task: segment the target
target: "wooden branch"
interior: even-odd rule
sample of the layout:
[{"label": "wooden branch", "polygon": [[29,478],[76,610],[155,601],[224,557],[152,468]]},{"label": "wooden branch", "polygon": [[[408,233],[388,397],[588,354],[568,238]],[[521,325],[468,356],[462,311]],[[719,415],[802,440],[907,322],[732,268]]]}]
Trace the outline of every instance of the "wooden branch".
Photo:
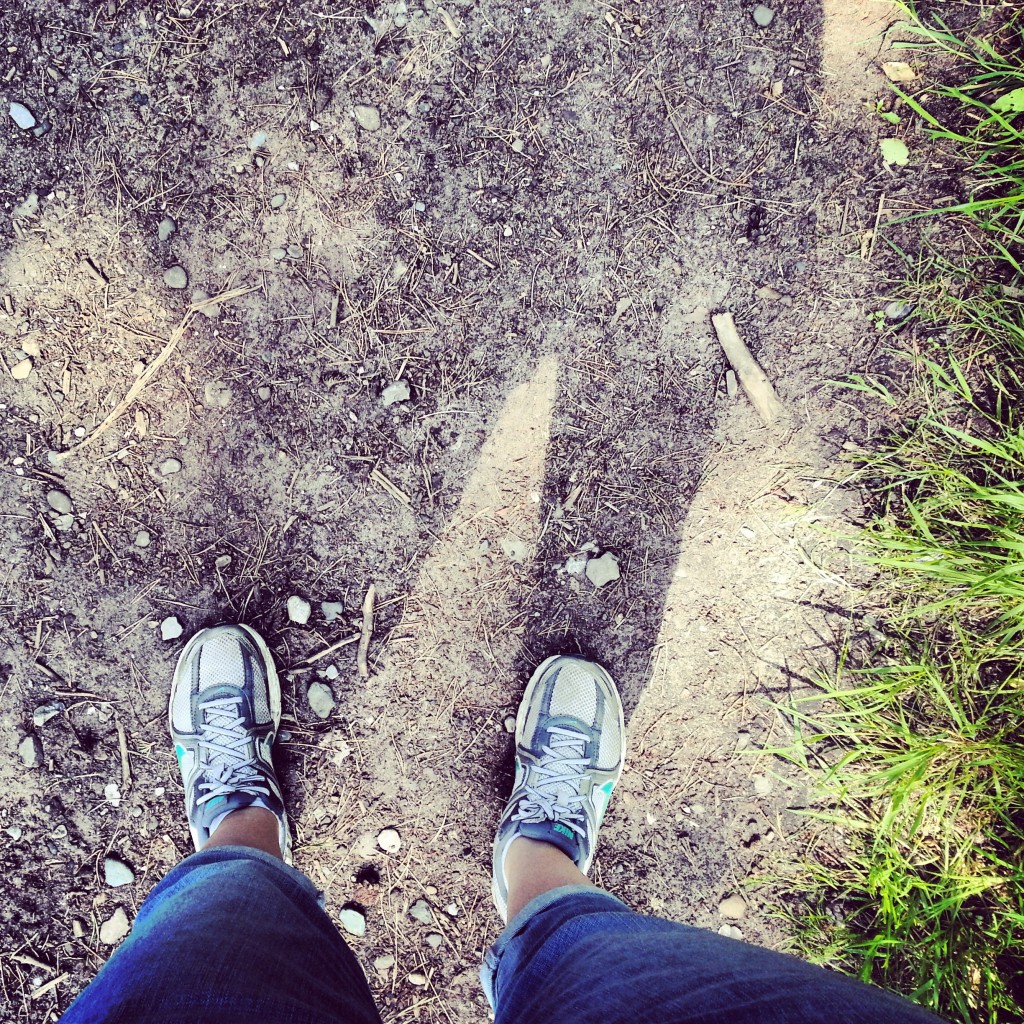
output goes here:
[{"label": "wooden branch", "polygon": [[724,312],[712,315],[712,322],[720,343],[746,394],[764,423],[769,426],[784,413],[785,409],[766,375],[740,337],[731,313]]}]

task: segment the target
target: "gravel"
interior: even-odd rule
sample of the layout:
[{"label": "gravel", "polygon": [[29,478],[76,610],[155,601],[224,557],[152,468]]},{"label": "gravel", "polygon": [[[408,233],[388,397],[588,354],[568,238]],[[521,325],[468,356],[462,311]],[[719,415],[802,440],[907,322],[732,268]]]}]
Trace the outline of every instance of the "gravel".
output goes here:
[{"label": "gravel", "polygon": [[598,588],[616,580],[620,579],[619,561],[617,556],[611,552],[607,552],[597,558],[593,558],[588,561],[586,568],[586,576],[593,585]]},{"label": "gravel", "polygon": [[182,464],[179,459],[171,457],[164,460],[158,465],[158,472],[163,476],[169,476],[180,472],[182,468]]},{"label": "gravel", "polygon": [[149,548],[151,541],[151,536],[149,532],[145,530],[139,530],[136,534],[134,540],[135,546],[141,549]]},{"label": "gravel", "polygon": [[125,912],[122,908],[117,908],[111,917],[101,924],[99,932],[100,941],[107,945],[114,945],[127,935],[130,929],[130,925]]},{"label": "gravel", "polygon": [[9,114],[19,128],[25,130],[29,130],[35,127],[37,123],[36,119],[28,108],[23,103],[12,101],[9,107]]},{"label": "gravel", "polygon": [[50,701],[37,706],[33,712],[33,725],[37,728],[41,728],[64,710],[64,704],[58,701]]},{"label": "gravel", "polygon": [[326,720],[331,714],[335,706],[335,699],[330,687],[320,682],[312,682],[307,691],[307,701],[311,709],[319,719]]},{"label": "gravel", "polygon": [[381,396],[381,401],[383,406],[388,407],[398,403],[408,401],[411,393],[409,383],[403,380],[399,380],[392,383],[385,387]]},{"label": "gravel", "polygon": [[293,595],[288,598],[287,605],[287,612],[289,620],[294,623],[300,625],[305,625],[309,621],[311,613],[311,607],[310,602],[298,595]]},{"label": "gravel", "polygon": [[739,920],[743,918],[746,912],[747,906],[744,899],[739,894],[732,894],[721,902],[718,909],[719,915],[729,920]]},{"label": "gravel", "polygon": [[366,929],[366,921],[364,913],[357,908],[351,907],[346,907],[339,911],[339,921],[346,932],[351,935],[358,937],[365,935]]},{"label": "gravel", "polygon": [[772,9],[762,4],[758,4],[754,9],[752,15],[754,21],[757,26],[763,28],[770,26],[774,19],[776,13]]},{"label": "gravel", "polygon": [[113,856],[106,856],[104,860],[104,877],[107,884],[112,887],[120,887],[133,883],[135,879],[134,871],[123,861]]},{"label": "gravel", "polygon": [[353,110],[356,122],[363,129],[370,132],[374,132],[380,129],[381,125],[381,119],[379,111],[375,106],[364,104],[356,104]]},{"label": "gravel", "polygon": [[391,854],[397,853],[401,847],[401,839],[398,831],[392,828],[386,828],[380,832],[377,838],[377,845],[385,852]]},{"label": "gravel", "polygon": [[48,504],[53,511],[59,514],[71,514],[73,511],[73,504],[71,498],[64,492],[56,489],[52,489],[47,492],[46,499]]},{"label": "gravel", "polygon": [[28,735],[19,743],[18,750],[19,756],[24,766],[28,768],[34,768],[39,766],[42,761],[42,752],[41,745],[37,737],[33,735]]},{"label": "gravel", "polygon": [[434,923],[434,918],[432,910],[429,904],[424,899],[419,899],[412,904],[409,909],[409,915],[415,920],[426,925],[430,925]]},{"label": "gravel", "polygon": [[169,216],[161,220],[158,226],[158,239],[162,242],[167,241],[170,237],[177,229],[177,225],[173,218]]},{"label": "gravel", "polygon": [[176,616],[169,616],[162,621],[160,625],[161,639],[164,641],[171,641],[180,637],[183,633],[183,627]]},{"label": "gravel", "polygon": [[27,379],[31,372],[33,367],[33,362],[31,358],[26,357],[13,364],[10,371],[12,377],[17,380],[23,380]]},{"label": "gravel", "polygon": [[184,268],[179,265],[175,265],[168,269],[165,273],[163,278],[164,282],[168,287],[176,290],[180,290],[186,288],[188,284],[188,277]]},{"label": "gravel", "polygon": [[344,604],[341,602],[321,602],[320,608],[325,620],[329,623],[338,619],[344,613]]}]

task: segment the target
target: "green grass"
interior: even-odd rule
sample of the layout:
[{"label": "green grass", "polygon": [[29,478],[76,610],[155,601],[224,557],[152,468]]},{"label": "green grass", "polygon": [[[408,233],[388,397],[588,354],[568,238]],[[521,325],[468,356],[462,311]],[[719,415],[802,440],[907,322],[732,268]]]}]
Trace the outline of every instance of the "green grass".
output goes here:
[{"label": "green grass", "polygon": [[982,24],[975,33],[957,34],[938,18],[922,19],[910,6],[903,8],[914,42],[942,72],[948,84],[925,82],[917,92],[899,91],[899,111],[942,152],[963,160],[969,198],[931,213],[968,240],[972,257],[959,267],[921,261],[904,297],[914,302],[919,350],[901,384],[858,375],[847,384],[876,401],[894,425],[891,436],[858,466],[857,479],[870,493],[876,512],[860,539],[860,555],[881,572],[880,597],[889,604],[886,643],[854,664],[852,652],[813,698],[795,702],[788,710],[799,741],[783,753],[823,778],[823,803],[837,846],[823,849],[804,866],[800,886],[809,893],[806,912],[798,916],[799,944],[806,955],[905,993],[956,1022],[1024,1020],[1024,274],[1024,81],[1022,16]]}]

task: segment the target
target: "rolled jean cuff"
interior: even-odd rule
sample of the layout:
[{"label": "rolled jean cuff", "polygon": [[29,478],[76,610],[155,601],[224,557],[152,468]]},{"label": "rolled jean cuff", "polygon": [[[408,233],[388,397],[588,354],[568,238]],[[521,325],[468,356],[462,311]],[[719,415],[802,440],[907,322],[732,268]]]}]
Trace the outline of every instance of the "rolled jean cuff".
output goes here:
[{"label": "rolled jean cuff", "polygon": [[520,939],[537,916],[566,900],[582,898],[584,902],[580,907],[581,912],[587,910],[632,912],[624,903],[611,895],[590,885],[575,884],[559,887],[542,893],[525,905],[505,927],[493,945],[486,951],[480,971],[481,984],[493,1013],[496,1008],[495,984],[500,964],[510,945]]}]

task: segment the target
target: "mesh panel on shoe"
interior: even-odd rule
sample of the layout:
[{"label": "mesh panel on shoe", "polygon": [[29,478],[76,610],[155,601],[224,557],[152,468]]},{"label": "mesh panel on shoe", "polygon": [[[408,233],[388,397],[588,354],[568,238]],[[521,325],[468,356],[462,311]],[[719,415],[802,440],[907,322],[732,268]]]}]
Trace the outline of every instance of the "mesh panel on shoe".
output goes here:
[{"label": "mesh panel on shoe", "polygon": [[576,662],[565,662],[557,666],[557,676],[553,686],[548,684],[550,692],[550,714],[557,716],[570,716],[578,719],[589,725],[594,725],[597,706],[596,687],[594,677],[587,669]]}]

